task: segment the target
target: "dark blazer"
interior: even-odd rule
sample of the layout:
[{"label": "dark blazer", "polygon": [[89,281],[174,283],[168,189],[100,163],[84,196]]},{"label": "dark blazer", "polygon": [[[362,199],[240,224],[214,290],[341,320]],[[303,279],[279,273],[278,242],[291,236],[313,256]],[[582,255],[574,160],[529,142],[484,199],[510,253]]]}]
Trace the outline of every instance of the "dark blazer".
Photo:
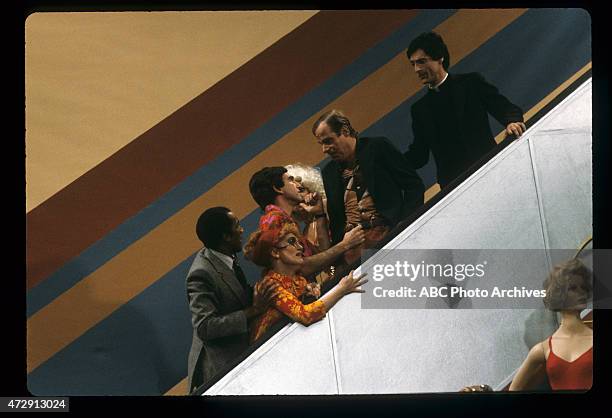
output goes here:
[{"label": "dark blazer", "polygon": [[223,368],[228,362],[237,357],[248,347],[249,340],[247,324],[247,319],[243,311],[251,303],[246,291],[235,276],[235,272],[207,249],[202,249],[195,257],[186,279],[187,297],[191,313],[193,330],[192,344],[188,360],[188,381],[190,393],[196,388],[211,378]]},{"label": "dark blazer", "polygon": [[497,88],[489,83],[478,73],[467,74],[450,74],[440,88],[449,88],[454,115],[450,115],[457,125],[452,130],[453,134],[439,137],[440,128],[436,126],[435,113],[432,109],[433,92],[429,91],[411,107],[414,140],[405,155],[414,168],[421,168],[428,162],[430,149],[437,166],[437,181],[443,186],[454,179],[482,156],[496,146],[494,138],[489,124],[488,113],[505,127],[511,122],[523,122],[523,111],[498,92]]},{"label": "dark blazer", "polygon": [[[381,137],[363,138],[357,139],[356,150],[356,158],[362,172],[366,186],[373,199],[377,209],[393,226],[403,219],[424,202],[424,187],[420,178],[407,162],[401,153],[387,138]],[[330,227],[333,244],[342,241],[346,220],[344,201],[345,188],[341,177],[342,169],[339,163],[332,160],[323,167],[322,173],[327,199],[327,208],[330,221]]]}]

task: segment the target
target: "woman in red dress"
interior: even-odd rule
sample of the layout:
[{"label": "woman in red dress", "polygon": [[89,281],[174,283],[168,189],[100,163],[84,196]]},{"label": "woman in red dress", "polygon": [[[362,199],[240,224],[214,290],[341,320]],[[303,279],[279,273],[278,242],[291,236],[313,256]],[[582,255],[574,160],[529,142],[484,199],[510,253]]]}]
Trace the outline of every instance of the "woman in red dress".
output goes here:
[{"label": "woman in red dress", "polygon": [[280,284],[280,289],[271,307],[254,322],[251,334],[251,341],[255,341],[261,337],[270,326],[279,321],[284,315],[306,326],[323,318],[328,310],[332,307],[344,296],[351,293],[364,293],[359,287],[368,281],[363,276],[353,277],[353,272],[341,279],[337,285],[319,299],[309,304],[301,303],[300,298],[307,293],[318,297],[321,289],[315,284],[309,284],[307,280],[299,274],[304,258],[304,248],[298,238],[300,234],[294,224],[286,223],[277,227],[253,233],[244,249],[245,254],[250,260],[264,268],[264,277],[256,284],[256,288],[260,288],[265,281],[272,280]]}]

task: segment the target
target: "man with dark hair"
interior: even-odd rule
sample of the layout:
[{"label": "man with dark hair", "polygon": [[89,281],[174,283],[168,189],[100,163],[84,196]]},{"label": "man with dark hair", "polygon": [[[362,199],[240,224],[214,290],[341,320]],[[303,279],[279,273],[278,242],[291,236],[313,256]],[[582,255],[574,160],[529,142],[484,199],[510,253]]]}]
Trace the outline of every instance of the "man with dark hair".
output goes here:
[{"label": "man with dark hair", "polygon": [[264,312],[275,296],[278,286],[271,282],[263,283],[261,294],[256,292],[247,282],[244,273],[236,261],[236,253],[242,250],[241,236],[243,231],[238,219],[227,207],[213,207],[203,212],[196,223],[196,234],[205,247],[197,253],[186,278],[187,297],[191,313],[193,330],[192,344],[188,360],[188,384],[190,393],[217,374],[227,363],[238,356],[247,348],[249,339],[248,324],[251,319]]},{"label": "man with dark hair", "polygon": [[424,187],[420,178],[407,162],[400,152],[388,139],[383,137],[361,138],[351,124],[348,118],[336,109],[323,114],[314,124],[312,130],[324,153],[330,156],[332,160],[321,170],[327,198],[327,208],[330,220],[332,242],[337,242],[345,233],[359,227],[366,228],[366,238],[364,245],[344,257],[348,265],[359,258],[363,248],[371,248],[385,236],[390,229],[424,203]]},{"label": "man with dark hair", "polygon": [[[273,228],[279,228],[285,223],[293,223],[299,231],[298,226],[292,217],[292,213],[296,205],[300,205],[303,209],[314,216],[316,220],[318,234],[328,234],[327,221],[322,201],[316,194],[307,195],[306,200],[300,190],[300,186],[284,167],[265,167],[253,175],[249,183],[249,188],[253,198],[264,212],[259,221],[259,228],[264,231]],[[299,237],[304,249],[304,261],[300,273],[304,276],[310,276],[318,273],[332,264],[341,255],[352,248],[361,244],[365,240],[363,230],[359,228],[341,237],[336,241],[337,245],[318,253],[311,243],[302,236]]]},{"label": "man with dark hair", "polygon": [[504,127],[506,134],[520,136],[526,128],[523,119],[522,110],[498,92],[497,88],[487,82],[479,73],[449,74],[450,57],[447,47],[441,37],[432,31],[420,35],[411,42],[407,50],[407,56],[417,75],[424,85],[428,86],[428,92],[411,107],[414,140],[405,155],[409,162],[415,169],[423,167],[428,161],[431,150],[437,167],[437,179],[442,188],[468,168],[496,145],[488,120],[488,112]]},{"label": "man with dark hair", "polygon": [[272,167],[265,167],[254,174],[251,178],[249,184],[249,189],[253,198],[261,209],[265,211],[266,206],[274,203],[278,195],[286,194],[280,191],[287,184],[289,195],[285,198],[293,201],[302,202],[304,198],[298,197],[299,189],[291,187],[294,179],[288,177],[286,168],[278,166]]}]

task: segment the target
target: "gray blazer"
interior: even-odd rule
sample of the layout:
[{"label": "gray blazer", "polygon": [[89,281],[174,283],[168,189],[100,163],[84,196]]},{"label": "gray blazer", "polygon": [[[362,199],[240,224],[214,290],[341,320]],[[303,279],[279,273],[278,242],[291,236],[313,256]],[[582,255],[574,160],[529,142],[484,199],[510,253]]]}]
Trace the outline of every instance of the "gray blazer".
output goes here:
[{"label": "gray blazer", "polygon": [[188,360],[188,380],[190,393],[196,388],[211,378],[222,369],[224,365],[241,354],[247,347],[249,339],[246,316],[242,310],[249,306],[251,302],[249,296],[235,276],[235,272],[207,249],[202,249],[195,257],[186,279],[187,296],[192,318],[193,333],[192,344]]}]

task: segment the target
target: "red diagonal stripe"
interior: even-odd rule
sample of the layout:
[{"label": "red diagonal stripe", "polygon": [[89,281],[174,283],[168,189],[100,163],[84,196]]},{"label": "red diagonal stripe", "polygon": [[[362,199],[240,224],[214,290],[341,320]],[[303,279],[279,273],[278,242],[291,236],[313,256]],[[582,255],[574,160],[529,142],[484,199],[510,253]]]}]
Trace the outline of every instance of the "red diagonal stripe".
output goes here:
[{"label": "red diagonal stripe", "polygon": [[317,14],[241,67],[28,213],[27,218],[27,287],[31,288],[102,237],[165,193],[199,168],[242,139],[259,126],[358,57],[415,16],[417,11],[324,11]]}]

